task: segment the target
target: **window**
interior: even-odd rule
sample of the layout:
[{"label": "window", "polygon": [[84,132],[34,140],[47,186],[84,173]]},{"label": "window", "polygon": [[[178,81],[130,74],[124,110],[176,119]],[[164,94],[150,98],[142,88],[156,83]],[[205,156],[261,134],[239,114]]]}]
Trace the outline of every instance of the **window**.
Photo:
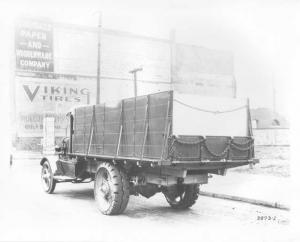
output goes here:
[{"label": "window", "polygon": [[280,126],[280,122],[276,119],[275,118],[272,122],[272,126]]},{"label": "window", "polygon": [[259,120],[255,119],[253,120],[252,121],[252,127],[253,129],[257,129],[258,127]]}]

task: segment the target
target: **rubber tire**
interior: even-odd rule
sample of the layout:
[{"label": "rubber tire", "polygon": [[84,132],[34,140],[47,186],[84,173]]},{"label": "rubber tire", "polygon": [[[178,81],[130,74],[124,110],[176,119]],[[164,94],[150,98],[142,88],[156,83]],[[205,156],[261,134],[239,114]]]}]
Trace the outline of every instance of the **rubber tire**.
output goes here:
[{"label": "rubber tire", "polygon": [[[129,182],[126,174],[122,168],[114,165],[108,162],[103,162],[98,168],[95,176],[94,189],[94,196],[96,201],[97,207],[103,214],[108,215],[115,215],[123,213],[127,206],[129,199],[130,192],[129,189]],[[109,203],[109,207],[105,209],[101,207],[101,203],[98,200],[98,193],[99,188],[97,184],[98,178],[99,180],[101,175],[100,173],[101,169],[105,169],[110,178],[110,187],[111,191],[110,194],[113,200]]]},{"label": "rubber tire", "polygon": [[185,193],[183,197],[179,202],[173,201],[168,197],[168,192],[170,191],[164,192],[164,194],[165,196],[168,203],[169,203],[172,208],[181,210],[190,208],[190,207],[194,205],[199,196],[199,185],[197,184],[190,184],[186,185],[179,185],[184,187],[183,188]]},{"label": "rubber tire", "polygon": [[[51,167],[51,166],[48,160],[46,160],[42,165],[41,176],[42,176],[44,167],[47,166],[50,173],[51,178],[50,185],[48,189],[45,189],[44,185],[43,187],[45,192],[49,194],[52,194],[54,192],[56,185],[56,181],[57,180],[53,179],[53,173]],[[40,178],[43,179],[42,177]]]}]

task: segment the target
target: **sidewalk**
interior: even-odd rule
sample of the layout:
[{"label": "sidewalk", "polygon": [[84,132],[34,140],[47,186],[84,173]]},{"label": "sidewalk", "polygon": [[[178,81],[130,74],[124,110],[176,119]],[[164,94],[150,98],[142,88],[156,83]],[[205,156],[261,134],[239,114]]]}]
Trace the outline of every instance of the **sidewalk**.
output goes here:
[{"label": "sidewalk", "polygon": [[213,175],[213,178],[209,179],[208,184],[201,186],[201,191],[243,197],[251,199],[262,200],[269,202],[275,202],[290,206],[291,197],[291,193],[290,178],[286,178],[269,175],[264,175],[239,173],[231,171],[228,171],[226,176]]}]

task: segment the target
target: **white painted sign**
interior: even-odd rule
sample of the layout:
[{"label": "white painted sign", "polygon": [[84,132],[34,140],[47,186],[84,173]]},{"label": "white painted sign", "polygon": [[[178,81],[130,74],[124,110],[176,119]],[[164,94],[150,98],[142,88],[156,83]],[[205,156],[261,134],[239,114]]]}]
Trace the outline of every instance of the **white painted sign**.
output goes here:
[{"label": "white painted sign", "polygon": [[52,79],[21,77],[16,77],[16,100],[17,122],[17,133],[19,137],[42,137],[43,133],[43,116],[44,112],[52,112],[55,120],[55,128],[57,136],[65,136],[67,121],[65,116],[69,109],[77,106],[84,105],[95,102],[95,91],[96,82],[95,78],[82,77],[78,77],[74,80],[65,78]]},{"label": "white painted sign", "polygon": [[16,68],[19,70],[29,71],[48,72],[54,72],[53,59],[53,28],[52,23],[43,20],[37,19],[31,19],[23,18],[18,21],[16,25],[15,37],[16,59]]}]

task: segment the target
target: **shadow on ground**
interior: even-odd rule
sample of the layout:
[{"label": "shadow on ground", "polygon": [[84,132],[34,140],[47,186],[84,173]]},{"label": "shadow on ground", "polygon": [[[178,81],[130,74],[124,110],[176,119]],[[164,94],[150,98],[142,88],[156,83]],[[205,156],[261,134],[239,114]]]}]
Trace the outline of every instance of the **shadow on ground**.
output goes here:
[{"label": "shadow on ground", "polygon": [[86,200],[93,201],[94,199],[94,193],[93,189],[89,189],[83,188],[81,189],[58,189],[54,192],[53,196],[54,195],[71,198],[74,199]]},{"label": "shadow on ground", "polygon": [[[192,209],[182,210],[178,210],[172,209],[164,200],[162,204],[161,202],[162,201],[156,194],[153,198],[147,199],[140,196],[136,197],[134,196],[130,196],[128,207],[125,211],[121,216],[132,218],[146,218],[144,217],[156,219],[163,218],[168,218],[174,216],[187,216],[185,215],[192,216],[200,216]],[[77,188],[75,189],[57,189],[53,195],[64,198],[68,198],[76,200],[82,200],[92,202],[94,202],[94,193],[92,188]],[[91,206],[95,206],[92,203]]]}]

